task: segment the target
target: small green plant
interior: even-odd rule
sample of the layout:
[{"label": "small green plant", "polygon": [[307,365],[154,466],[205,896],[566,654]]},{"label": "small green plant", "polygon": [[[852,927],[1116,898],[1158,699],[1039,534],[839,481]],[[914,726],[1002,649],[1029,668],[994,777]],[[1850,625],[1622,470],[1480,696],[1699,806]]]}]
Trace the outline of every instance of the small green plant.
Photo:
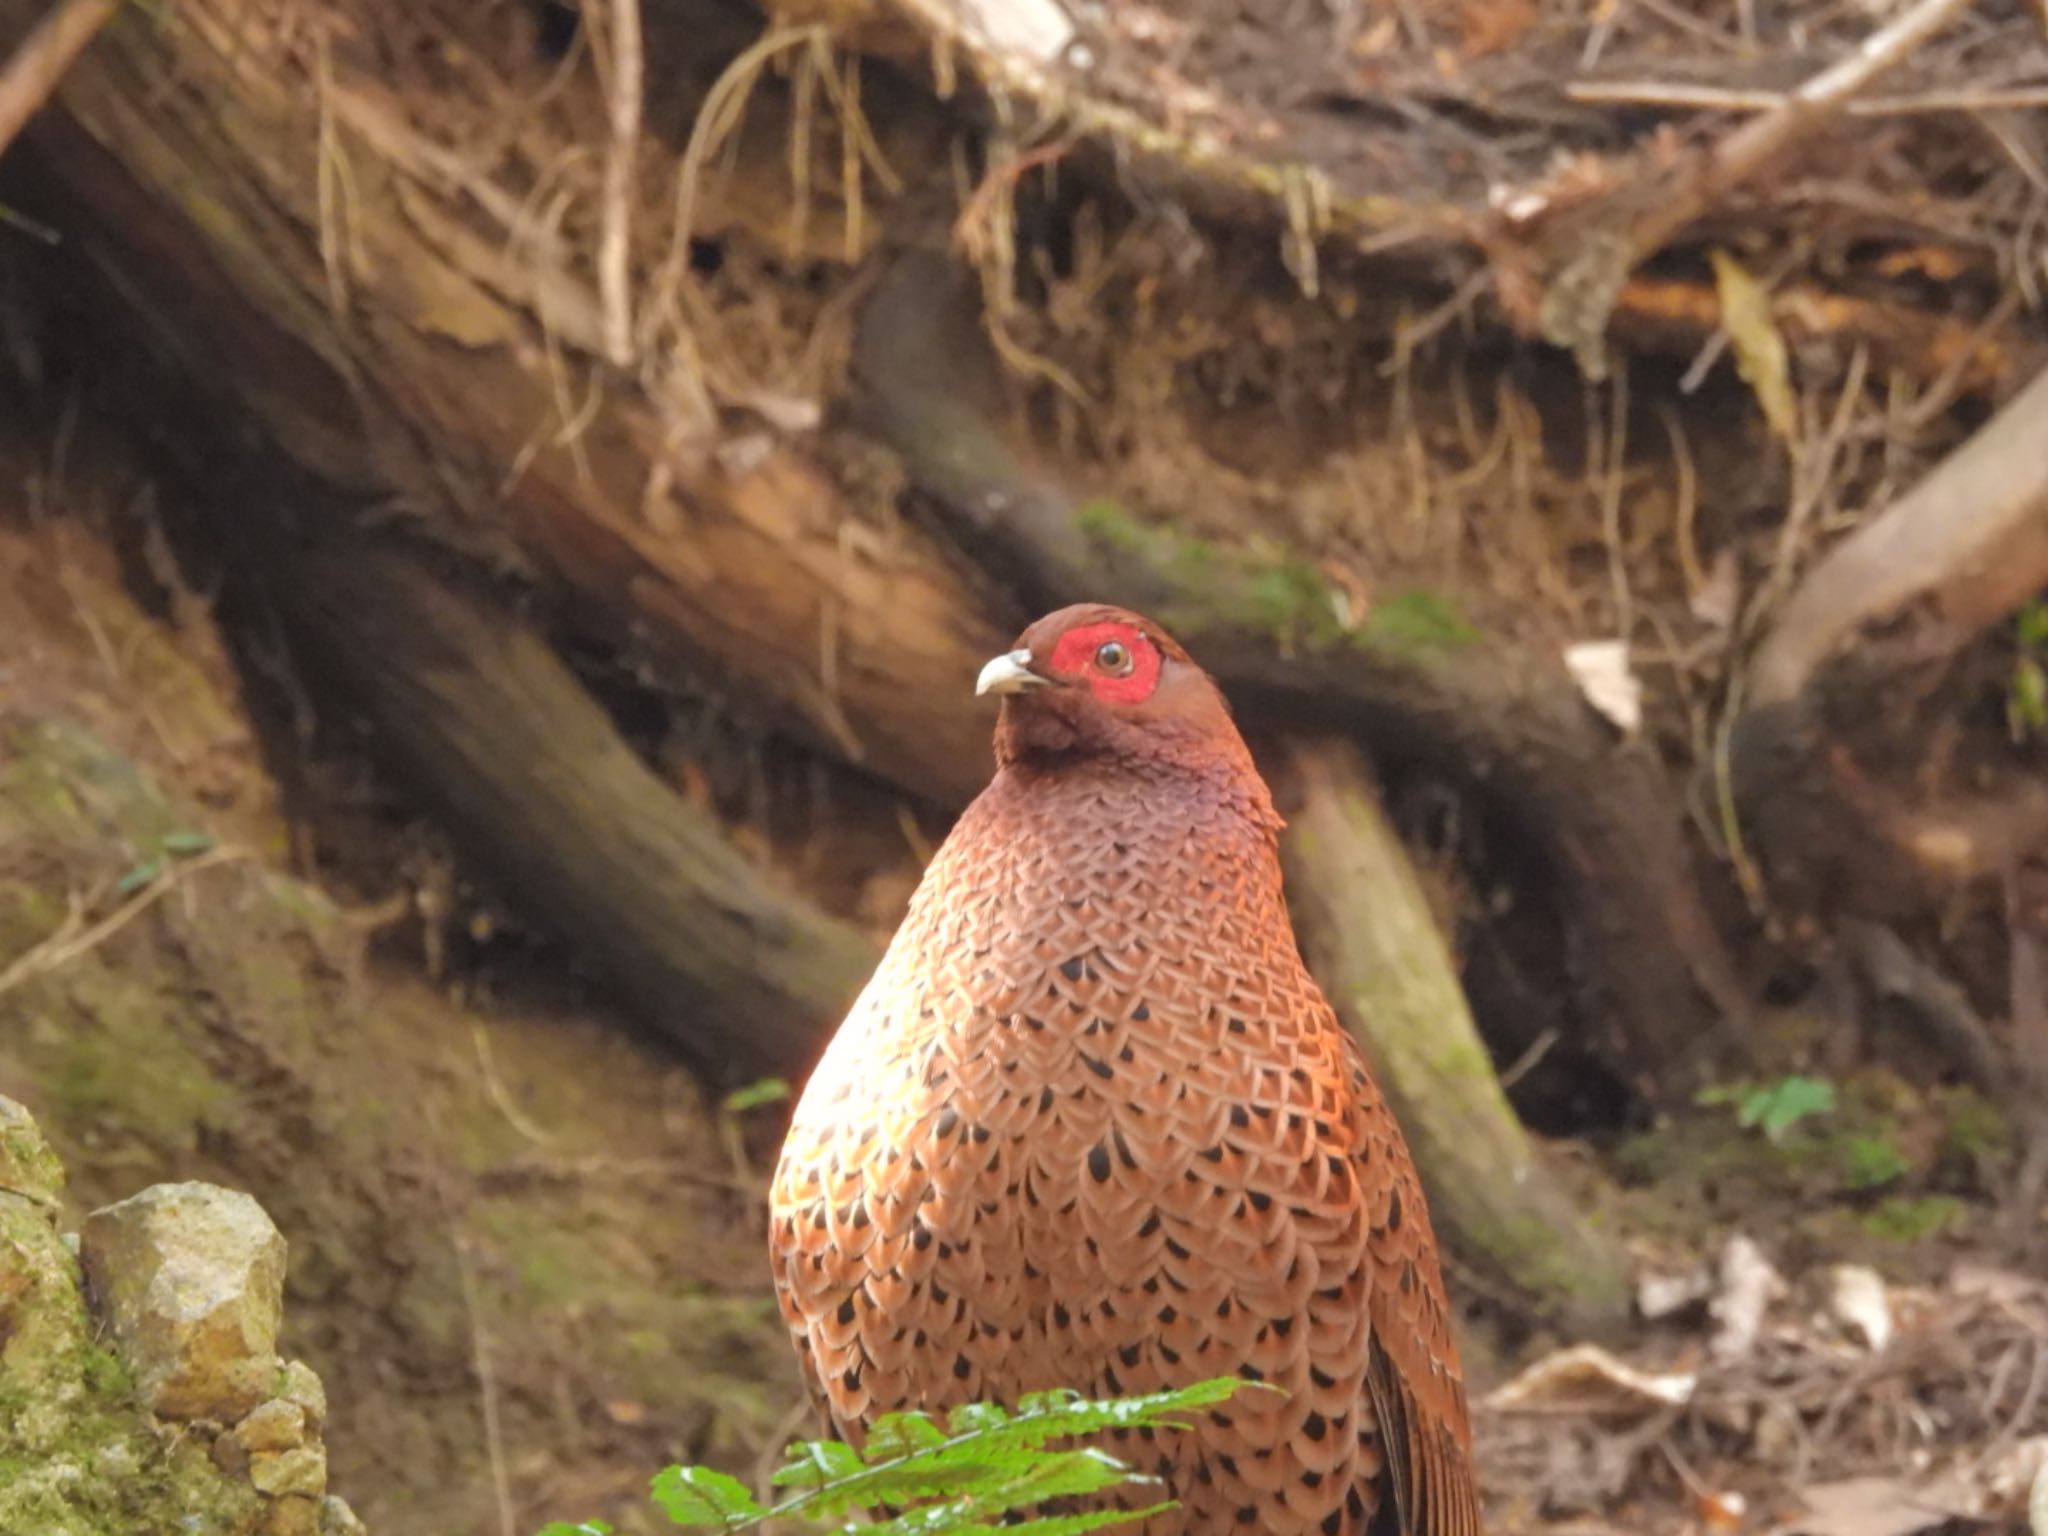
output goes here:
[{"label": "small green plant", "polygon": [[1911,1166],[1894,1142],[1885,1135],[1853,1135],[1842,1140],[1838,1149],[1837,1158],[1843,1182],[1850,1190],[1873,1190],[1894,1182],[1910,1171]]},{"label": "small green plant", "polygon": [[759,1079],[732,1091],[723,1099],[721,1108],[729,1114],[738,1114],[754,1108],[786,1100],[790,1095],[790,1086],[786,1080],[772,1076]]},{"label": "small green plant", "polygon": [[[1118,1430],[1187,1428],[1178,1415],[1223,1401],[1250,1383],[1236,1378],[1217,1378],[1174,1391],[1097,1401],[1069,1391],[1027,1395],[1013,1413],[993,1404],[970,1404],[952,1411],[942,1424],[930,1413],[886,1414],[873,1425],[863,1450],[837,1441],[799,1441],[790,1446],[771,1482],[790,1493],[768,1507],[731,1475],[700,1466],[666,1468],[652,1479],[652,1498],[675,1525],[729,1534],[749,1531],[769,1521],[797,1521],[867,1536],[1078,1536],[1171,1509],[1170,1499],[1135,1508],[1082,1509],[1015,1520],[1006,1517],[1052,1500],[1086,1499],[1129,1483],[1157,1483],[1107,1452],[1091,1447],[1051,1449],[1049,1444]],[[609,1524],[552,1522],[538,1536],[611,1536]]]},{"label": "small green plant", "polygon": [[1781,1143],[1786,1133],[1799,1122],[1813,1116],[1832,1112],[1836,1106],[1836,1086],[1826,1078],[1792,1075],[1769,1084],[1739,1083],[1717,1085],[1701,1091],[1696,1101],[1703,1105],[1734,1105],[1737,1123],[1746,1129],[1758,1129],[1774,1144]]},{"label": "small green plant", "polygon": [[1960,1223],[1967,1213],[1961,1200],[1944,1194],[1915,1197],[1895,1196],[1887,1199],[1862,1217],[1862,1226],[1874,1236],[1895,1242],[1910,1243],[1934,1236]]},{"label": "small green plant", "polygon": [[2023,606],[2013,624],[2013,644],[2019,653],[2013,660],[2013,681],[2005,693],[2005,723],[2017,742],[2048,729],[2048,598],[2036,598]]},{"label": "small green plant", "polygon": [[115,885],[115,895],[124,897],[155,881],[172,863],[211,851],[216,845],[214,839],[207,834],[190,831],[171,831],[158,840],[156,852],[126,872]]},{"label": "small green plant", "polygon": [[1374,606],[1361,634],[1371,642],[1392,650],[1408,652],[1455,649],[1473,644],[1482,638],[1480,631],[1469,622],[1446,595],[1422,589],[1412,589],[1391,595]]},{"label": "small green plant", "polygon": [[2036,599],[2023,606],[2016,617],[2015,632],[2017,655],[2007,698],[2008,729],[2017,743],[2048,729],[2048,599]]}]

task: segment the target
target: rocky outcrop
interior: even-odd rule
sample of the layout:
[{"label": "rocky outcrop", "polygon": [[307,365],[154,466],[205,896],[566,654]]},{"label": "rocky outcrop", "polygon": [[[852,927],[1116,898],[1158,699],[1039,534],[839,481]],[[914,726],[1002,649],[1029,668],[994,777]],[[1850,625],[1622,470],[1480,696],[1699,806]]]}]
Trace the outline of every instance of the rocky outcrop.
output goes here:
[{"label": "rocky outcrop", "polygon": [[360,1536],[363,1528],[345,1502],[327,1492],[324,1390],[310,1367],[277,1356],[286,1243],[260,1206],[246,1194],[197,1183],[159,1185],[89,1215],[80,1240],[59,1231],[63,1172],[23,1106],[0,1097],[0,1531],[53,1536],[124,1536],[138,1530],[172,1529],[198,1536]]}]

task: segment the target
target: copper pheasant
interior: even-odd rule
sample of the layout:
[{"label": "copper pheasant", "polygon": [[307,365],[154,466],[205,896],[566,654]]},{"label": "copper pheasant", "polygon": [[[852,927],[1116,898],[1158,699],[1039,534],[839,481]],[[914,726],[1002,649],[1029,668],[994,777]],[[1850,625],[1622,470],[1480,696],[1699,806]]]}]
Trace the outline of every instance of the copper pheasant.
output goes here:
[{"label": "copper pheasant", "polygon": [[1429,1218],[1406,1144],[1361,1055],[1303,965],[1283,900],[1274,805],[1215,685],[1157,625],[1120,609],[1084,604],[1043,618],[982,672],[977,692],[1001,694],[994,777],[938,850],[879,969],[830,1045],[797,1106],[772,1191],[771,1255],[781,1306],[808,1378],[836,1431],[855,1437],[879,1414],[1064,1387],[1121,1395],[1234,1374],[1286,1389],[1240,1393],[1187,1430],[1119,1448],[1168,1482],[1180,1508],[1150,1520],[1144,1536],[1477,1536],[1480,1526],[1462,1378]]}]

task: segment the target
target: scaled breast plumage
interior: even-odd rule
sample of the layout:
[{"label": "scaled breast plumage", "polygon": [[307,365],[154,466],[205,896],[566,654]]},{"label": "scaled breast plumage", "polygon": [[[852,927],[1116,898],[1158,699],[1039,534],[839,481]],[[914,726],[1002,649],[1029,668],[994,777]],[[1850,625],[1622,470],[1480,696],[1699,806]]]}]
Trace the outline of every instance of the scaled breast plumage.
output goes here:
[{"label": "scaled breast plumage", "polygon": [[1168,1481],[1181,1508],[1148,1522],[1147,1536],[1233,1531],[1474,1536],[1479,1529],[1462,1384],[1426,1209],[1405,1146],[1358,1053],[1301,963],[1283,905],[1270,800],[1236,742],[1218,761],[1010,763],[962,817],[927,871],[903,926],[802,1094],[773,1185],[771,1255],[780,1301],[807,1375],[837,1432],[854,1436],[879,1413],[1067,1387],[1114,1395],[1237,1373],[1285,1390],[1241,1393],[1184,1434],[1147,1435],[1121,1450]]}]

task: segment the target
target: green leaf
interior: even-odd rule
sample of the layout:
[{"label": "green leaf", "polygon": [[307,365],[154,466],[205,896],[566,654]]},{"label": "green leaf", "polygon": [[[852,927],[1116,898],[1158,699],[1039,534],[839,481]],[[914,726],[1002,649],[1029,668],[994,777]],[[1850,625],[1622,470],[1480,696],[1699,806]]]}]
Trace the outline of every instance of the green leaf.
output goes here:
[{"label": "green leaf", "polygon": [[154,858],[136,866],[124,874],[116,884],[115,895],[124,896],[131,894],[152,882],[162,873],[164,861],[160,858]]},{"label": "green leaf", "polygon": [[870,1427],[866,1441],[866,1457],[872,1463],[944,1445],[947,1435],[927,1414],[912,1412],[884,1414]]},{"label": "green leaf", "polygon": [[859,1473],[864,1465],[861,1455],[848,1445],[835,1441],[805,1441],[792,1448],[789,1461],[772,1475],[772,1482],[779,1486],[815,1487]]},{"label": "green leaf", "polygon": [[549,1523],[538,1532],[536,1536],[611,1536],[612,1528],[607,1522],[593,1520],[574,1524],[558,1521]]},{"label": "green leaf", "polygon": [[2032,656],[2023,656],[2016,662],[2007,702],[2008,725],[2013,739],[2018,742],[2048,727],[2048,668]]},{"label": "green leaf", "polygon": [[1129,1481],[1154,1482],[1158,1480],[1137,1473],[1130,1465],[1104,1451],[1092,1448],[1051,1454],[1004,1485],[1002,1492],[1005,1508],[1097,1493]]},{"label": "green leaf", "polygon": [[1893,1142],[1885,1136],[1856,1136],[1844,1141],[1840,1150],[1840,1161],[1844,1182],[1850,1189],[1867,1190],[1889,1184],[1909,1171],[1910,1165]]},{"label": "green leaf", "polygon": [[1835,1108],[1836,1095],[1833,1083],[1826,1079],[1792,1075],[1778,1082],[1755,1089],[1742,1100],[1737,1111],[1738,1122],[1744,1127],[1761,1129],[1767,1139],[1777,1143],[1791,1127],[1810,1116],[1830,1112]]},{"label": "green leaf", "polygon": [[703,1466],[665,1468],[652,1481],[652,1498],[677,1525],[728,1528],[765,1516],[767,1511],[760,1506],[746,1486],[736,1478]]},{"label": "green leaf", "polygon": [[948,1419],[948,1432],[954,1436],[972,1433],[986,1433],[1009,1423],[1009,1415],[1001,1406],[993,1403],[976,1402],[967,1404],[953,1410]]},{"label": "green leaf", "polygon": [[[1077,1536],[1144,1518],[1167,1508],[1077,1510],[1040,1518],[1031,1513],[1051,1501],[1085,1500],[1129,1483],[1157,1483],[1103,1449],[1070,1443],[1111,1429],[1184,1428],[1172,1415],[1219,1402],[1255,1384],[1236,1378],[1218,1378],[1173,1391],[1097,1402],[1071,1390],[1034,1394],[1021,1401],[1014,1413],[996,1404],[967,1404],[952,1411],[943,1429],[926,1413],[887,1414],[870,1429],[864,1453],[835,1440],[804,1441],[792,1446],[773,1482],[796,1491],[766,1511],[737,1479],[709,1469],[670,1467],[654,1479],[653,1496],[676,1524],[739,1532],[767,1520],[836,1521],[851,1529],[846,1517],[887,1509],[892,1513],[866,1527],[863,1536]],[[587,1536],[580,1528],[564,1526],[543,1536]]]},{"label": "green leaf", "polygon": [[2036,599],[2022,606],[2018,613],[2015,626],[2017,642],[2024,649],[2048,648],[2048,600]]},{"label": "green leaf", "polygon": [[767,1077],[735,1090],[726,1096],[722,1102],[722,1108],[729,1113],[737,1113],[790,1098],[791,1089],[787,1081],[778,1077]]},{"label": "green leaf", "polygon": [[206,833],[194,831],[173,831],[162,838],[159,845],[163,853],[181,858],[193,856],[211,851],[217,846],[216,839]]}]

